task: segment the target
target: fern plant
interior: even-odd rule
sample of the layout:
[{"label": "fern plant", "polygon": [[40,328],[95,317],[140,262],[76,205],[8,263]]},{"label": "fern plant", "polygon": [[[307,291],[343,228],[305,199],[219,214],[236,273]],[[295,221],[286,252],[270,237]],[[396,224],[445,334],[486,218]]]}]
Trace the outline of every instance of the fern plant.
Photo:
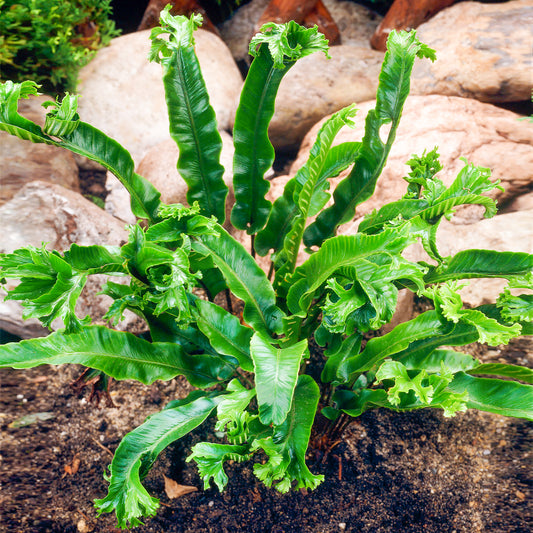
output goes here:
[{"label": "fern plant", "polygon": [[[404,197],[365,217],[356,234],[335,236],[338,226],[354,217],[356,207],[371,196],[391,148],[409,90],[411,69],[417,57],[435,59],[434,51],[418,41],[414,32],[391,32],[381,72],[375,109],[368,113],[363,141],[333,144],[339,128],[352,125],[357,110],[351,105],[332,115],[321,128],[307,162],[286,185],[283,195],[272,204],[264,197],[270,185],[263,177],[275,158],[268,135],[277,89],[284,75],[301,58],[315,52],[328,54],[327,43],[315,28],[306,29],[295,23],[267,24],[251,41],[250,53],[255,56],[243,88],[234,126],[234,205],[231,214],[231,229],[250,234],[250,252],[223,228],[227,191],[219,158],[222,144],[194,48],[193,34],[202,17],[171,17],[166,9],[161,14],[162,27],[152,30],[151,60],[161,62],[172,136],[180,148],[177,170],[188,186],[188,206],[163,204],[154,185],[135,173],[133,160],[125,148],[78,117],[76,96],[69,95],[50,107],[44,129],[17,114],[17,101],[38,91],[35,82],[5,83],[0,88],[0,129],[27,140],[60,146],[95,160],[114,173],[130,193],[132,211],[143,221],[129,228],[129,242],[122,246],[72,246],[63,253],[28,246],[0,257],[1,277],[21,280],[7,297],[22,302],[26,318],[37,317],[47,327],[60,317],[65,327],[44,337],[0,346],[0,367],[26,368],[44,364],[80,363],[119,380],[135,379],[147,384],[183,375],[198,390],[169,404],[123,438],[110,465],[108,494],[95,502],[99,512],[116,512],[120,528],[139,525],[141,517],[155,515],[158,504],[141,483],[159,454],[167,446],[215,415],[217,430],[225,433],[224,441],[197,443],[187,461],[195,461],[206,488],[212,481],[223,491],[228,479],[223,467],[226,461],[245,461],[260,453],[267,460],[253,464],[255,476],[283,493],[292,488],[314,489],[324,477],[309,470],[305,456],[318,409],[333,422],[380,407],[401,411],[431,407],[451,416],[468,408],[531,419],[533,415],[532,371],[509,364],[484,364],[454,348],[475,342],[499,345],[532,330],[533,298],[514,289],[532,288],[532,254],[467,249],[452,257],[441,257],[435,242],[441,218],[452,216],[455,205],[472,204],[484,205],[486,217],[496,214],[495,202],[484,194],[497,186],[487,170],[467,163],[449,188],[435,176],[440,169],[436,149],[412,158]],[[150,341],[108,327],[91,325],[90,317],[76,317],[75,303],[88,277],[95,274],[123,275],[127,284],[107,283],[103,291],[114,299],[106,316],[113,324],[127,308],[146,320]],[[508,286],[494,304],[464,310],[458,291],[469,278],[507,278]],[[363,337],[390,322],[402,287],[433,300],[434,308],[368,341]],[[225,291],[242,302],[242,318],[214,302],[215,296]],[[410,261],[401,254],[417,240],[424,244],[427,261]],[[349,175],[335,188],[330,207],[329,179],[351,167]],[[257,265],[256,255],[270,255],[272,265],[268,275]],[[310,338],[322,347],[321,355],[308,364]],[[298,255],[302,242],[310,256],[299,265]]]}]

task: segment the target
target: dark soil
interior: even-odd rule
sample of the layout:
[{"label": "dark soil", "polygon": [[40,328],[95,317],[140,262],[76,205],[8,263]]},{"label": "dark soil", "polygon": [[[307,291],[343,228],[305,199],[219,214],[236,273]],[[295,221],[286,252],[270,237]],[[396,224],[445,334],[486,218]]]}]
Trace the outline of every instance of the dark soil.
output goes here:
[{"label": "dark soil", "polygon": [[80,188],[83,196],[103,208],[105,204],[105,200],[107,196],[108,192],[105,186],[106,180],[106,170],[84,170],[80,169],[79,174]]},{"label": "dark soil", "polygon": [[[401,414],[383,411],[368,412],[348,426],[339,444],[326,456],[310,449],[309,464],[311,471],[324,474],[327,480],[313,492],[280,494],[257,483],[249,463],[227,466],[230,482],[224,494],[212,489],[204,492],[196,469],[184,460],[193,444],[201,440],[216,440],[211,425],[173,445],[163,452],[145,482],[150,492],[161,499],[162,506],[155,518],[148,519],[138,533],[173,532],[256,532],[299,533],[346,532],[525,533],[532,530],[531,509],[528,496],[533,427],[527,422],[470,410],[448,420],[440,412],[427,410]],[[117,532],[113,515],[96,516],[91,500],[105,496],[107,484],[101,476],[122,436],[173,398],[186,396],[189,388],[181,378],[147,387],[131,382],[114,383],[111,394],[118,408],[94,408],[68,385],[82,372],[78,366],[1,371],[1,390],[0,531],[14,533],[55,532]],[[503,350],[484,350],[476,355],[487,361],[526,363],[532,345],[525,340],[517,340]],[[198,491],[171,501],[165,494],[163,474],[181,484],[197,487]],[[54,418],[15,429],[9,425],[26,414],[48,412]]]}]

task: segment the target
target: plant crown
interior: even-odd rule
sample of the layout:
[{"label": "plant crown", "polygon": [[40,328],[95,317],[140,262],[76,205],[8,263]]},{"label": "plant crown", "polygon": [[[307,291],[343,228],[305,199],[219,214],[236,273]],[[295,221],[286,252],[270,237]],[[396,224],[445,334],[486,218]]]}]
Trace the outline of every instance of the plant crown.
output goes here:
[{"label": "plant crown", "polygon": [[[65,327],[45,337],[0,346],[0,367],[26,368],[44,364],[80,363],[118,380],[133,379],[149,384],[182,375],[197,389],[185,398],[173,401],[123,438],[110,465],[108,494],[95,502],[100,512],[116,512],[120,528],[139,525],[141,517],[154,515],[159,503],[141,484],[161,450],[211,417],[216,416],[216,430],[225,434],[225,441],[195,444],[187,461],[195,461],[206,488],[213,482],[223,491],[228,479],[223,467],[226,461],[246,461],[259,452],[266,460],[252,465],[257,478],[282,492],[299,488],[314,489],[324,478],[310,471],[304,460],[317,410],[332,422],[379,407],[402,411],[431,407],[442,409],[446,417],[471,408],[514,417],[533,418],[532,370],[512,364],[485,364],[454,348],[478,341],[495,347],[532,330],[533,298],[520,289],[532,288],[532,254],[473,249],[443,258],[436,247],[436,234],[442,217],[452,218],[456,205],[480,204],[489,218],[496,213],[495,201],[485,194],[500,185],[490,179],[490,170],[466,163],[449,188],[436,176],[441,168],[436,148],[410,159],[405,196],[366,216],[354,235],[336,235],[337,228],[354,217],[356,207],[372,195],[394,139],[410,85],[410,74],[416,57],[435,60],[435,52],[417,40],[415,32],[391,32],[379,80],[376,107],[367,115],[362,142],[333,143],[340,128],[353,125],[356,109],[352,104],[324,121],[308,159],[272,205],[265,197],[270,185],[264,177],[275,157],[267,132],[279,83],[297,60],[315,52],[329,54],[326,40],[315,28],[307,29],[295,23],[265,25],[249,44],[253,58],[235,117],[233,182],[235,204],[224,229],[227,188],[219,160],[222,144],[194,48],[194,33],[202,17],[172,17],[166,8],[161,14],[161,27],[153,29],[150,59],[161,63],[170,119],[170,134],[180,148],[177,170],[188,185],[187,205],[164,205],[153,185],[134,171],[134,162],[125,148],[78,117],[76,96],[68,95],[50,108],[44,129],[17,114],[17,101],[38,92],[34,81],[0,85],[0,129],[27,140],[61,146],[100,163],[117,177],[130,193],[133,213],[143,221],[129,228],[129,242],[122,246],[72,246],[64,253],[28,246],[0,256],[1,278],[21,281],[6,297],[23,303],[25,318],[38,318],[48,328],[59,318]],[[145,320],[150,332],[150,341],[77,317],[74,306],[89,276],[96,274],[125,276],[126,285],[108,281],[102,291],[114,300],[106,316],[113,326],[128,308]],[[465,310],[458,291],[472,278],[505,278],[509,283],[495,303]],[[401,288],[430,299],[435,306],[384,334],[369,336],[391,321]],[[213,302],[216,295],[226,292],[242,302],[242,318]],[[401,254],[414,242],[422,242],[428,261],[410,261]],[[243,229],[251,236],[252,254],[231,234]],[[351,166],[351,171],[330,194],[328,180]],[[271,257],[270,276],[257,265],[256,255]],[[313,338],[323,350],[310,360],[309,341]],[[300,262],[302,242],[309,256]]]}]

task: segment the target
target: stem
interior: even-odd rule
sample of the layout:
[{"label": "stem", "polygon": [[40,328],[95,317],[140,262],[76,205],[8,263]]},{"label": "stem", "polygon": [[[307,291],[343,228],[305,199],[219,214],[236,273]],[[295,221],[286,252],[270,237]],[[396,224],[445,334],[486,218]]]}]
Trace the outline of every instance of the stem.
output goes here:
[{"label": "stem", "polygon": [[228,308],[228,310],[232,315],[233,313],[233,308],[231,298],[231,294],[229,289],[227,287],[225,290],[226,303]]},{"label": "stem", "polygon": [[331,385],[328,387],[329,389],[325,403],[325,405],[330,406],[331,399],[336,389],[336,386]]},{"label": "stem", "polygon": [[252,234],[251,237],[251,255],[255,260],[256,255],[255,248],[255,234]]},{"label": "stem", "polygon": [[275,262],[271,261],[267,277],[268,277],[269,281],[272,281],[272,277],[274,272],[274,263]]}]

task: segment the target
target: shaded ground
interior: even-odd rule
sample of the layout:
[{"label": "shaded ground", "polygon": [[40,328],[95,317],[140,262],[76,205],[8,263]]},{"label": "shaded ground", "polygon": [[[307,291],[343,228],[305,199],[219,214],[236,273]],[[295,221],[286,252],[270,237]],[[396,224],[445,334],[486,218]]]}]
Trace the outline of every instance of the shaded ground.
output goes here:
[{"label": "shaded ground", "polygon": [[[315,492],[281,495],[256,483],[250,464],[228,466],[229,489],[221,495],[215,488],[204,492],[195,468],[184,460],[195,441],[217,439],[208,429],[167,448],[146,480],[147,488],[163,502],[159,514],[137,530],[141,533],[166,532],[250,532],[296,533],[351,532],[527,533],[532,529],[531,510],[528,492],[533,426],[526,422],[473,411],[446,420],[438,411],[421,411],[401,414],[379,411],[367,413],[348,427],[340,444],[334,448],[324,463],[312,454],[309,461],[312,472],[326,474],[326,480]],[[92,499],[105,496],[106,483],[101,476],[122,436],[171,399],[186,395],[186,388],[180,379],[147,387],[131,382],[114,383],[112,395],[118,408],[94,409],[68,385],[81,371],[76,367],[40,368],[24,371],[9,370],[0,372],[0,426],[1,430],[0,493],[0,531],[13,533],[62,532],[114,532],[115,518],[109,514],[96,519]],[[484,360],[524,363],[531,349],[525,340],[515,341],[502,352],[493,349],[483,354]],[[181,484],[197,486],[198,491],[171,501],[164,492],[163,474]],[[8,426],[26,414],[48,411],[54,418],[18,428]]]}]

